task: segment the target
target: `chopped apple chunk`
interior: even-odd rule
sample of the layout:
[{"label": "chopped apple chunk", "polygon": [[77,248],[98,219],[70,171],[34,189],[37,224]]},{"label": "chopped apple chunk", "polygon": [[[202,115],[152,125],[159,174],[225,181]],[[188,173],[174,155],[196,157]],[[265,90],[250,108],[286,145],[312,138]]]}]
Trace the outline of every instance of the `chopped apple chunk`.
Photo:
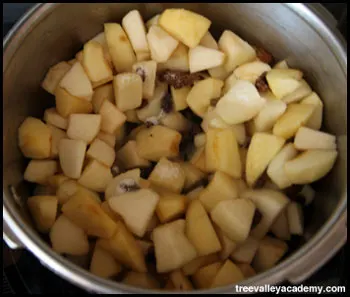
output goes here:
[{"label": "chopped apple chunk", "polygon": [[104,250],[98,247],[95,247],[92,257],[91,263],[90,266],[90,272],[100,277],[104,278],[108,278],[113,277],[117,275],[121,272],[122,268],[120,264],[115,260],[111,254]]},{"label": "chopped apple chunk", "polygon": [[294,146],[299,150],[318,149],[322,149],[329,150],[336,149],[336,137],[328,133],[323,132],[315,130],[305,127],[300,127],[297,132],[294,139]]},{"label": "chopped apple chunk", "polygon": [[122,73],[116,75],[113,80],[113,85],[115,97],[116,106],[119,110],[123,112],[125,111],[134,109],[140,106],[142,101],[142,78],[136,73]]}]

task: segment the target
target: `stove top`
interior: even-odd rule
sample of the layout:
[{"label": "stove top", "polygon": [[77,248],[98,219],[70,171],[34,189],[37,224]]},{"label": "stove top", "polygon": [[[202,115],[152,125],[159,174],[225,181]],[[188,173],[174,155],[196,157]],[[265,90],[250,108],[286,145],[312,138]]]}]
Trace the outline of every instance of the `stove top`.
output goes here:
[{"label": "stove top", "polygon": [[[2,294],[41,294],[50,293],[70,295],[85,294],[89,294],[59,277],[40,264],[40,263],[31,253],[26,250],[10,250],[3,241],[3,281]],[[306,285],[320,285],[324,286],[331,285],[337,286],[338,285],[347,286],[346,259],[346,248],[344,247],[320,270],[303,283]],[[20,16],[27,10],[36,3],[3,3],[3,38]],[[324,5],[334,16],[338,21],[338,28],[347,40],[347,3],[325,3]]]}]

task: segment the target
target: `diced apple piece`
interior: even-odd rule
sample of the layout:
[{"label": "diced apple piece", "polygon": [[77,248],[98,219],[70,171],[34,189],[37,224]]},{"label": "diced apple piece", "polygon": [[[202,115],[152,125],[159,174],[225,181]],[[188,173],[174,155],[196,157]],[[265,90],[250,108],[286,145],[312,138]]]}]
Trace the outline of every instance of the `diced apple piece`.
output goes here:
[{"label": "diced apple piece", "polygon": [[170,57],[177,47],[179,42],[170,35],[160,27],[158,25],[154,25],[150,27],[150,28],[147,34],[147,39],[149,46],[151,54],[152,60],[160,63],[162,62],[166,62]]},{"label": "diced apple piece", "polygon": [[236,180],[236,181],[238,189],[238,196],[240,196],[240,194],[247,190],[248,186],[247,185],[243,179],[240,179]]},{"label": "diced apple piece", "polygon": [[199,198],[200,193],[205,189],[203,188],[205,187],[202,186],[198,187],[191,191],[186,194],[186,196],[187,196],[189,200],[194,200],[198,198]]},{"label": "diced apple piece", "polygon": [[235,135],[234,131],[231,129],[220,130],[214,129],[210,129],[207,133],[207,139],[205,147],[206,165],[207,171],[212,172],[218,170],[223,172],[235,178],[240,178],[242,173],[241,164],[238,145]]},{"label": "diced apple piece", "polygon": [[199,269],[203,267],[213,263],[219,261],[219,258],[216,253],[214,254],[212,254],[204,256],[199,257],[193,260],[187,264],[183,266],[182,270],[185,276],[192,275],[196,273]]},{"label": "diced apple piece", "polygon": [[221,245],[213,226],[207,214],[205,209],[199,200],[193,200],[190,204],[187,210],[186,215],[186,235],[196,249],[199,256],[204,256],[213,253],[217,252],[221,249]]},{"label": "diced apple piece", "polygon": [[205,147],[203,146],[204,147],[197,148],[190,160],[190,163],[200,170],[204,172],[207,172],[206,167],[206,160],[205,151]]},{"label": "diced apple piece", "polygon": [[188,201],[187,197],[182,195],[176,194],[169,192],[165,192],[163,193],[159,193],[160,195],[160,199],[157,206],[156,211],[156,213],[161,223],[165,223],[175,219],[181,216],[185,213],[187,207]]},{"label": "diced apple piece", "polygon": [[288,245],[283,241],[267,236],[261,240],[256,254],[254,258],[252,266],[258,272],[266,271],[276,265],[279,260],[281,259],[288,249]]},{"label": "diced apple piece", "polygon": [[287,207],[286,211],[287,215],[288,224],[290,233],[293,235],[297,235],[302,236],[304,232],[304,220],[303,213],[301,205],[296,202],[291,202]]},{"label": "diced apple piece", "polygon": [[188,47],[181,43],[179,43],[177,47],[170,57],[166,62],[160,63],[157,64],[157,71],[166,70],[166,69],[182,71],[187,72],[189,71],[189,66],[188,51],[189,51]]},{"label": "diced apple piece", "polygon": [[133,73],[122,73],[116,75],[113,80],[113,85],[116,103],[117,108],[122,112],[134,109],[140,106],[142,101],[142,79],[139,74]]},{"label": "diced apple piece", "polygon": [[252,261],[254,257],[259,246],[259,241],[253,238],[253,237],[249,237],[235,249],[231,255],[232,260],[236,262],[250,264]]},{"label": "diced apple piece", "polygon": [[108,201],[105,201],[101,203],[101,209],[115,222],[121,221],[122,217],[111,209],[109,205]]},{"label": "diced apple piece", "polygon": [[60,82],[59,86],[67,91],[71,95],[82,99],[86,99],[87,101],[91,101],[93,92],[92,86],[88,76],[80,62],[76,62],[65,75]]},{"label": "diced apple piece", "polygon": [[220,252],[219,251],[219,256],[221,260],[226,260],[230,255],[236,248],[237,247],[237,243],[236,243],[226,236],[224,232],[217,226],[216,227],[216,232],[220,241],[222,248]]},{"label": "diced apple piece", "polygon": [[24,173],[24,180],[34,183],[43,184],[43,185],[47,183],[47,179],[51,176],[52,176],[56,173],[58,168],[57,163],[56,161],[52,160],[31,160],[27,166]]},{"label": "diced apple piece", "polygon": [[92,257],[91,263],[90,266],[90,272],[100,277],[105,278],[109,278],[117,275],[121,272],[122,268],[120,264],[115,260],[111,254],[104,250],[98,247],[95,247]]},{"label": "diced apple piece", "polygon": [[267,174],[271,179],[278,187],[279,189],[283,189],[288,187],[292,185],[291,181],[288,178],[285,172],[284,167],[285,163],[290,160],[295,158],[297,156],[298,152],[292,143],[287,143],[280,151],[272,160],[268,166],[267,170]]},{"label": "diced apple piece", "polygon": [[121,221],[116,223],[117,225],[116,231],[112,237],[108,239],[101,238],[97,240],[96,245],[98,247],[100,247],[111,253],[116,260],[130,268],[136,272],[147,272],[147,269],[143,253],[136,240]]},{"label": "diced apple piece", "polygon": [[179,89],[175,89],[172,85],[170,88],[171,90],[171,94],[173,101],[175,111],[178,111],[186,109],[188,106],[186,99],[191,89],[190,87],[184,87]]},{"label": "diced apple piece", "polygon": [[237,266],[241,271],[246,279],[252,277],[256,275],[256,273],[254,269],[248,264],[244,263],[238,263],[236,264]]},{"label": "diced apple piece", "polygon": [[211,284],[210,288],[215,288],[225,286],[239,282],[243,280],[244,280],[244,276],[238,266],[231,261],[230,260],[226,260],[226,261],[220,269],[214,278]]},{"label": "diced apple piece", "polygon": [[124,72],[131,71],[132,66],[136,61],[136,57],[130,42],[126,34],[120,24],[114,23],[105,23],[104,26],[105,37],[108,45],[109,51],[114,67],[118,73]]},{"label": "diced apple piece", "polygon": [[309,104],[290,104],[287,108],[286,112],[279,118],[273,128],[273,134],[288,139],[294,136],[299,128],[307,123],[314,111],[316,106]]},{"label": "diced apple piece", "polygon": [[252,82],[250,83],[255,83],[258,78],[265,72],[271,71],[271,67],[267,64],[260,61],[254,61],[242,65],[236,68],[233,73],[238,80],[246,80]]},{"label": "diced apple piece", "polygon": [[87,236],[82,229],[73,223],[65,216],[61,215],[55,222],[52,227],[50,231],[50,238],[52,245],[53,250],[58,253],[62,254],[75,255],[87,255],[89,251],[89,244]]},{"label": "diced apple piece", "polygon": [[210,288],[211,284],[212,284],[215,277],[218,273],[221,267],[222,267],[222,263],[220,262],[216,262],[209,265],[202,267],[198,270],[196,272],[193,276],[192,278],[195,285],[198,289],[205,289]]},{"label": "diced apple piece", "polygon": [[28,198],[27,202],[28,208],[31,214],[33,219],[34,219],[35,225],[39,232],[43,232],[44,233],[48,232],[53,225],[56,219],[57,209],[58,204],[56,196],[33,196]]},{"label": "diced apple piece", "polygon": [[142,86],[142,98],[149,100],[151,100],[153,97],[155,89],[155,84],[157,67],[157,63],[154,61],[142,61],[144,62],[139,62],[133,65],[132,70],[141,77],[143,83]]},{"label": "diced apple piece", "polygon": [[193,165],[188,162],[181,162],[180,165],[183,171],[185,176],[185,180],[184,189],[187,190],[192,187],[198,183],[206,177],[206,174],[204,173]]},{"label": "diced apple piece", "polygon": [[54,108],[49,108],[45,110],[44,116],[44,120],[46,123],[61,129],[66,130],[68,126],[68,120],[57,113],[56,109]]},{"label": "diced apple piece", "polygon": [[146,289],[159,289],[160,287],[159,283],[150,275],[146,273],[143,273],[131,271],[127,273],[127,274],[123,280],[122,283],[135,287]]},{"label": "diced apple piece", "polygon": [[66,132],[49,124],[47,126],[51,131],[52,138],[51,139],[51,158],[56,158],[58,155],[58,151],[59,143],[61,139],[66,138]]},{"label": "diced apple piece", "polygon": [[80,177],[83,165],[87,145],[84,141],[80,140],[62,139],[59,145],[59,155],[60,165],[64,174],[68,177],[76,179]]},{"label": "diced apple piece", "polygon": [[102,45],[95,41],[89,41],[84,45],[83,54],[83,60],[82,64],[91,82],[93,87],[97,87],[106,83],[113,79],[113,72],[105,58],[105,56]]},{"label": "diced apple piece", "polygon": [[94,41],[99,43],[103,48],[104,56],[106,61],[112,70],[114,70],[114,67],[112,61],[111,54],[110,56],[108,45],[105,36],[105,32],[101,32],[91,39],[90,40],[90,41]]},{"label": "diced apple piece", "polygon": [[158,161],[164,157],[177,157],[179,154],[179,146],[182,137],[180,133],[166,127],[155,125],[148,129],[143,130],[138,133],[136,137],[137,150],[140,157],[144,158],[151,161]]},{"label": "diced apple piece", "polygon": [[225,122],[217,113],[214,107],[213,106],[209,106],[206,113],[204,114],[202,124],[201,122],[201,127],[203,131],[208,132],[209,129],[212,128],[225,129],[230,128],[230,125]]},{"label": "diced apple piece", "polygon": [[116,135],[106,133],[102,131],[100,131],[96,137],[96,138],[101,140],[108,144],[111,148],[114,148],[116,144],[117,139]]},{"label": "diced apple piece", "polygon": [[96,201],[78,193],[74,195],[63,205],[62,210],[63,214],[70,220],[75,224],[81,228],[89,235],[96,236],[104,238],[110,238],[114,233],[116,229],[116,223],[102,210],[100,206]]},{"label": "diced apple piece", "polygon": [[133,192],[126,193],[112,198],[108,200],[111,209],[118,213],[123,219],[125,223],[129,230],[139,237],[143,237],[145,233],[150,220],[156,208],[159,199],[159,195],[153,191],[148,189],[142,189],[137,191]]},{"label": "diced apple piece", "polygon": [[291,236],[291,234],[288,223],[287,210],[289,206],[287,206],[286,210],[280,213],[280,214],[272,225],[271,228],[271,232],[278,238],[286,241],[290,240]]},{"label": "diced apple piece", "polygon": [[182,9],[166,9],[161,15],[159,19],[159,25],[176,38],[187,46],[192,48],[198,45],[206,32],[207,32],[211,24],[210,20],[198,14],[188,10]]},{"label": "diced apple piece", "polygon": [[201,192],[199,196],[199,200],[203,203],[203,205],[208,212],[214,209],[217,204],[222,201],[234,199],[238,197],[238,192],[237,186],[234,180],[229,176],[223,172],[217,171],[207,187]]},{"label": "diced apple piece", "polygon": [[271,69],[266,75],[266,79],[270,88],[272,92],[276,97],[277,99],[281,99],[286,96],[293,92],[302,85],[301,80],[304,74],[300,70],[294,69]]},{"label": "diced apple piece", "polygon": [[287,60],[282,60],[278,62],[278,64],[277,62],[273,68],[276,69],[288,69],[289,67],[286,61]]},{"label": "diced apple piece", "polygon": [[246,240],[249,234],[251,227],[255,211],[255,206],[253,202],[248,199],[232,199],[219,202],[211,212],[211,216],[212,220],[216,223],[229,238],[235,242],[242,242]]},{"label": "diced apple piece", "polygon": [[267,101],[265,105],[256,116],[253,120],[255,125],[255,128],[256,132],[266,132],[271,131],[274,125],[279,118],[283,115],[287,108],[287,106],[283,101],[277,100],[269,101]]},{"label": "diced apple piece", "polygon": [[205,146],[206,142],[206,134],[204,133],[198,133],[200,134],[196,134],[194,138],[194,144],[196,148],[199,148]]},{"label": "diced apple piece", "polygon": [[231,72],[226,70],[224,63],[223,65],[209,69],[208,70],[209,75],[210,73],[210,77],[217,79],[224,80],[229,76]]},{"label": "diced apple piece", "polygon": [[48,186],[52,187],[52,188],[56,189],[64,182],[69,179],[69,178],[62,174],[56,174],[54,175],[53,175],[48,178],[47,177],[47,182]]},{"label": "diced apple piece", "polygon": [[114,149],[109,146],[108,144],[101,140],[97,138],[91,143],[91,144],[88,150],[87,151],[87,156],[90,158],[94,159],[107,166],[107,167],[111,167],[113,165],[115,158],[115,153]]},{"label": "diced apple piece", "polygon": [[104,192],[108,184],[113,178],[112,174],[109,168],[99,162],[95,160],[90,160],[89,162],[84,169],[78,181],[80,184],[94,191],[100,192]]},{"label": "diced apple piece", "polygon": [[155,246],[155,250],[157,270],[158,273],[163,273],[180,268],[191,261],[197,257],[197,253],[194,247],[187,238],[184,233],[185,231],[185,220],[178,220],[173,222],[157,227],[153,230],[153,241]]},{"label": "diced apple piece", "polygon": [[262,217],[259,223],[251,230],[250,235],[251,236],[257,239],[263,238],[267,233],[272,225],[279,215],[279,214],[283,212],[289,203],[289,198],[281,192],[275,190],[267,189],[260,189],[258,190],[248,190],[240,195],[242,196],[240,197],[249,199],[253,202],[260,213],[261,213]]},{"label": "diced apple piece", "polygon": [[174,271],[170,273],[169,277],[171,281],[174,286],[174,290],[179,291],[189,291],[193,290],[193,287],[191,283],[187,277],[183,274],[182,270],[174,270]]},{"label": "diced apple piece", "polygon": [[115,134],[118,129],[126,122],[126,118],[125,114],[120,111],[115,105],[110,102],[106,100],[105,100],[102,105],[99,112],[102,118],[101,121],[101,130],[104,132],[111,134]]},{"label": "diced apple piece", "polygon": [[[137,10],[132,10],[123,17],[122,22],[122,26],[129,38],[130,42],[137,57],[143,56],[143,60],[149,60],[150,55],[147,41],[146,36],[146,32],[145,25],[139,11]],[[140,62],[139,58],[138,59]]]},{"label": "diced apple piece", "polygon": [[160,123],[165,126],[171,129],[175,130],[179,132],[186,132],[190,129],[191,125],[191,123],[184,115],[179,112],[173,112],[169,113],[165,113],[160,119]]},{"label": "diced apple piece", "polygon": [[251,119],[259,113],[264,106],[267,101],[260,96],[255,86],[251,83],[247,81],[238,80],[231,88],[219,101],[215,109],[217,113],[226,123],[231,124],[239,124],[247,121]]},{"label": "diced apple piece", "polygon": [[91,143],[92,141],[97,135],[100,130],[101,124],[101,115],[85,114],[71,114],[69,118],[69,122],[67,131],[67,135],[70,139],[81,140],[87,143]]},{"label": "diced apple piece", "polygon": [[133,185],[135,186],[139,185],[140,177],[140,169],[138,168],[136,169],[130,170],[124,173],[120,174],[115,177],[109,182],[105,191],[105,200],[109,200],[112,197],[120,195],[126,192],[125,187],[125,185],[129,186]]},{"label": "diced apple piece", "polygon": [[323,132],[315,130],[305,127],[300,127],[297,132],[294,139],[294,145],[298,150],[321,149],[329,150],[336,149],[336,137],[328,133]]},{"label": "diced apple piece", "polygon": [[233,72],[232,74],[228,76],[225,80],[224,85],[222,92],[223,95],[227,93],[233,86],[238,80],[235,74]]},{"label": "diced apple piece", "polygon": [[132,109],[132,110],[125,111],[126,119],[127,122],[133,123],[140,124],[142,123],[137,116],[136,109]]},{"label": "diced apple piece", "polygon": [[283,146],[285,142],[284,138],[263,132],[259,132],[254,134],[251,140],[248,150],[246,164],[246,179],[249,186],[253,186],[258,179],[263,173],[271,161],[277,154]]},{"label": "diced apple piece", "polygon": [[62,79],[70,69],[71,65],[64,61],[63,61],[49,68],[48,72],[47,72],[43,81],[41,85],[43,89],[44,89],[51,94],[54,95],[57,87]]},{"label": "diced apple piece", "polygon": [[256,53],[254,49],[246,42],[233,32],[229,30],[225,30],[222,34],[218,42],[219,48],[226,54],[226,58],[225,67],[228,72],[233,71],[237,67],[243,64],[251,61],[256,58]]},{"label": "diced apple piece", "polygon": [[128,170],[130,169],[137,168],[141,168],[150,166],[150,162],[146,159],[142,158],[138,155],[136,141],[132,140],[129,140],[123,147],[117,151],[116,156],[118,163],[122,165],[122,167]]},{"label": "diced apple piece", "polygon": [[207,31],[202,38],[199,44],[200,45],[204,47],[205,47],[217,50],[219,49],[218,45],[216,41],[212,35],[209,31]]},{"label": "diced apple piece", "polygon": [[223,64],[225,60],[225,54],[222,52],[218,50],[199,45],[189,50],[189,60],[190,72],[193,73],[198,72],[212,68],[217,67]]},{"label": "diced apple piece", "polygon": [[195,83],[188,95],[186,100],[188,105],[195,114],[202,117],[206,112],[210,104],[211,99],[215,99],[219,97],[221,93],[221,89],[223,85],[223,81],[216,79],[208,78]]},{"label": "diced apple piece", "polygon": [[27,117],[20,126],[18,130],[18,140],[19,146],[23,155],[28,158],[39,159],[44,159],[50,157],[51,151],[51,138],[52,136],[51,131],[46,124],[44,124],[41,120],[31,117]]},{"label": "diced apple piece", "polygon": [[294,184],[308,184],[320,179],[326,175],[332,168],[336,160],[338,153],[334,150],[309,150],[302,153],[294,159],[291,160],[285,163],[284,168],[286,174],[289,180]]},{"label": "diced apple piece", "polygon": [[308,83],[303,79],[301,80],[300,81],[300,86],[291,93],[283,97],[282,99],[285,103],[289,104],[290,103],[299,101],[312,93],[312,90]]},{"label": "diced apple piece", "polygon": [[101,107],[104,101],[107,100],[111,102],[111,103],[115,103],[113,86],[110,82],[110,84],[103,85],[94,89],[92,100],[93,109],[95,113],[99,113]]},{"label": "diced apple piece", "polygon": [[56,109],[59,114],[60,115],[64,118],[67,118],[70,114],[79,113],[91,113],[93,109],[91,102],[87,101],[87,100],[76,97],[70,94],[64,89],[60,87],[58,87],[55,94]]},{"label": "diced apple piece", "polygon": [[152,25],[158,25],[158,21],[160,16],[160,14],[158,14],[154,16],[146,22],[146,26],[148,30]]},{"label": "diced apple piece", "polygon": [[235,124],[237,125],[232,125],[231,128],[232,129],[234,133],[238,144],[240,145],[244,145],[246,142],[246,132],[245,125],[243,124]]},{"label": "diced apple piece", "polygon": [[149,101],[147,105],[143,107],[136,110],[137,117],[143,122],[150,121],[153,117],[158,123],[159,119],[159,118],[162,113],[162,109],[161,105],[163,97],[167,94],[167,85],[162,83],[157,86],[155,90],[154,95],[151,101]]},{"label": "diced apple piece", "polygon": [[310,104],[315,106],[314,110],[311,116],[306,123],[305,126],[315,130],[319,130],[320,129],[322,125],[323,113],[323,103],[319,97],[314,91],[310,95],[303,99],[300,103],[303,104]]}]

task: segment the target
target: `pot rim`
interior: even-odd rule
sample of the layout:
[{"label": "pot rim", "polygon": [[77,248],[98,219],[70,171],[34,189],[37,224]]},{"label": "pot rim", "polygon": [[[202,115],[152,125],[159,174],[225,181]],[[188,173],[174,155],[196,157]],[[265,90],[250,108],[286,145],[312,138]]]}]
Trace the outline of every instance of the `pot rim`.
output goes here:
[{"label": "pot rim", "polygon": [[[3,191],[3,224],[7,224],[13,233],[19,238],[20,242],[38,258],[42,264],[55,273],[78,286],[90,292],[109,293],[121,292],[124,293],[141,293],[150,292],[157,293],[164,292],[164,290],[149,290],[141,289],[97,277],[86,270],[77,266],[67,259],[52,250],[41,238],[38,233],[28,226],[20,216],[18,216],[15,204]],[[286,279],[290,273],[297,268],[298,264],[303,262],[307,257],[313,253],[313,250],[329,232],[334,232],[336,224],[342,216],[347,215],[347,186],[345,186],[344,192],[337,206],[332,215],[318,231],[299,249],[293,253],[283,261],[271,269],[239,283],[233,285],[215,289],[201,290],[196,290],[192,293],[203,293],[212,294],[235,291],[235,285],[245,286],[271,284],[275,284]],[[325,20],[316,15],[311,7],[315,6],[298,3],[282,3],[301,17],[318,33],[331,50],[337,59],[346,77],[347,77],[347,53],[344,47],[345,42],[335,28],[330,28],[325,24]],[[5,72],[21,42],[28,32],[28,30],[33,30],[38,22],[49,15],[60,3],[54,3],[46,4],[44,3],[37,4],[24,15],[9,32],[3,40],[3,73]]]}]

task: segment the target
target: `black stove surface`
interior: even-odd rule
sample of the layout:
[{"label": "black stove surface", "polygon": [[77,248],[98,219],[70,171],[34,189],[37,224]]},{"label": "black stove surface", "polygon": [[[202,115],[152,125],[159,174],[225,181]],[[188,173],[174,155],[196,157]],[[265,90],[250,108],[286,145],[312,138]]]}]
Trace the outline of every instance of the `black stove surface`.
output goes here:
[{"label": "black stove surface", "polygon": [[[40,264],[40,263],[31,253],[26,250],[10,250],[3,241],[3,279],[2,294],[40,294],[51,293],[68,295],[89,294],[59,277]],[[330,285],[337,286],[341,285],[347,287],[347,278],[346,249],[344,246],[325,266],[303,283],[305,285],[317,285],[326,286]],[[3,3],[3,38],[24,12],[36,3]],[[339,29],[347,40],[347,3],[322,3],[334,16],[338,21]]]}]

